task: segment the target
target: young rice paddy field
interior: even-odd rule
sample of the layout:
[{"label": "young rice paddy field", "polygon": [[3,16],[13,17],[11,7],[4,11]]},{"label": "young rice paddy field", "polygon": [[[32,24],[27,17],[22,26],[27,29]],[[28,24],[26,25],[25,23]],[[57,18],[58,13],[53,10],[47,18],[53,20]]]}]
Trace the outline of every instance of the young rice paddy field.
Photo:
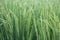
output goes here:
[{"label": "young rice paddy field", "polygon": [[0,0],[0,40],[60,40],[60,0]]}]

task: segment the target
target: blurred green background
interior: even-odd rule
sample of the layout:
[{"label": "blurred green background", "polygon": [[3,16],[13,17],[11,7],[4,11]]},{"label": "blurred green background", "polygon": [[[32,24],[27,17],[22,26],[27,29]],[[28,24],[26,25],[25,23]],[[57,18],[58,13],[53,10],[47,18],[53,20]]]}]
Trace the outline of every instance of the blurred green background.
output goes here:
[{"label": "blurred green background", "polygon": [[60,0],[0,0],[0,40],[60,40]]}]

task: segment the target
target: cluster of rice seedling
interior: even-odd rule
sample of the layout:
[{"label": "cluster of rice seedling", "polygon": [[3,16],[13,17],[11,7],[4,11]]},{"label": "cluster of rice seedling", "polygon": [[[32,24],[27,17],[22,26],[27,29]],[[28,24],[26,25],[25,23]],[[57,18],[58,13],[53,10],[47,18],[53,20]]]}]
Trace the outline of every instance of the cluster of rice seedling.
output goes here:
[{"label": "cluster of rice seedling", "polygon": [[59,19],[60,15],[60,0],[0,0],[0,40],[60,40],[60,17]]}]

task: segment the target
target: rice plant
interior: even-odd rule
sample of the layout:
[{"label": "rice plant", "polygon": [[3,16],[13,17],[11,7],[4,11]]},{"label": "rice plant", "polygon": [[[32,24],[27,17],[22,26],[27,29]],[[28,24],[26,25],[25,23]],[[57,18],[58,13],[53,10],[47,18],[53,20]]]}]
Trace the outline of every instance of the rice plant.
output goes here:
[{"label": "rice plant", "polygon": [[60,40],[60,0],[0,0],[0,40]]}]

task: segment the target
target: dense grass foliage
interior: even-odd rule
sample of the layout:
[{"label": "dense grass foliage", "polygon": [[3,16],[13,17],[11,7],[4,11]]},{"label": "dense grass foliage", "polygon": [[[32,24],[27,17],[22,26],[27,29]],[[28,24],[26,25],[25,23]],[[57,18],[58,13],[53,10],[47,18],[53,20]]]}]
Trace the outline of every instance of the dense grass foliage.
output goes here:
[{"label": "dense grass foliage", "polygon": [[0,0],[0,40],[60,40],[60,17],[59,19],[60,15],[60,0]]}]

